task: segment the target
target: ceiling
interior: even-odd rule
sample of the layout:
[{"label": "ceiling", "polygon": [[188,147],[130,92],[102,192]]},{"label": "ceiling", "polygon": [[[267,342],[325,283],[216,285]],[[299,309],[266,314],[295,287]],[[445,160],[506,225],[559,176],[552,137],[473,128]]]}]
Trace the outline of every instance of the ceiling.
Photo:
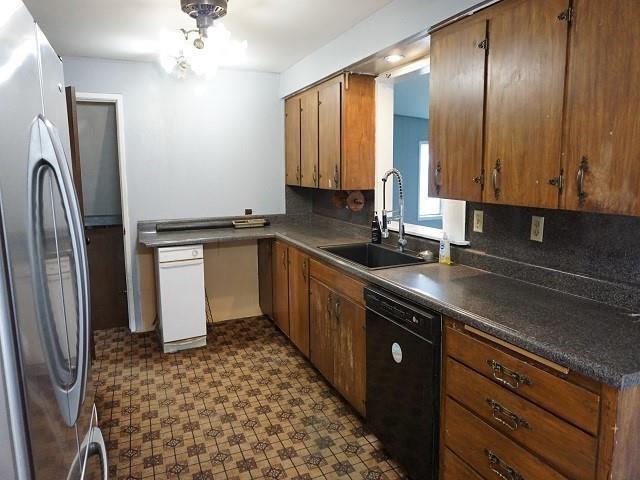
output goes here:
[{"label": "ceiling", "polygon": [[[180,0],[24,0],[60,56],[78,56],[137,61],[156,61],[158,40],[162,32],[180,28],[194,28],[196,23],[180,10]],[[242,68],[264,71],[281,72],[392,1],[383,0],[229,0],[229,11],[223,22],[236,40],[248,40],[247,59]]]}]

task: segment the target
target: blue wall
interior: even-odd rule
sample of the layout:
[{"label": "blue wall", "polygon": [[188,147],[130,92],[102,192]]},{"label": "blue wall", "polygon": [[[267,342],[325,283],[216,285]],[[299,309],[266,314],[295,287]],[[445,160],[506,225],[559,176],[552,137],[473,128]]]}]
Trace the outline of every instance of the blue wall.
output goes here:
[{"label": "blue wall", "polygon": [[[408,223],[442,229],[442,219],[420,221],[418,217],[419,181],[419,143],[428,140],[428,119],[418,118],[399,115],[394,115],[394,146],[393,150],[394,166],[403,174],[405,195],[405,222]],[[394,185],[394,207],[399,206],[397,189]]]}]

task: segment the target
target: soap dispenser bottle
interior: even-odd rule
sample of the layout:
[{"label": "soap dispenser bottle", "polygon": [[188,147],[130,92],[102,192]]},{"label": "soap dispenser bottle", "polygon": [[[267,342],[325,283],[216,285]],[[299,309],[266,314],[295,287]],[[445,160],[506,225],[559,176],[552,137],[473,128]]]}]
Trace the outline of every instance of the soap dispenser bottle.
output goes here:
[{"label": "soap dispenser bottle", "polygon": [[374,216],[372,221],[371,230],[371,243],[376,244],[380,244],[382,240],[382,234],[380,224],[378,218],[377,212],[374,212]]},{"label": "soap dispenser bottle", "polygon": [[445,232],[440,242],[439,249],[439,263],[444,264],[450,265],[451,263],[450,241],[446,232]]}]

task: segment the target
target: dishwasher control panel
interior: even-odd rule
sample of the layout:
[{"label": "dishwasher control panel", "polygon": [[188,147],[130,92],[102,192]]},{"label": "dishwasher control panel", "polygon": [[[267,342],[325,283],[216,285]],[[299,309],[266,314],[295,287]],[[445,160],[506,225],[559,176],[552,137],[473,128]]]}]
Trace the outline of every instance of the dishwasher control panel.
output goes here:
[{"label": "dishwasher control panel", "polygon": [[399,299],[398,297],[383,290],[366,286],[364,294],[367,308],[383,316],[412,330],[430,340],[439,342],[442,318],[439,313],[421,307],[415,306],[403,299]]}]

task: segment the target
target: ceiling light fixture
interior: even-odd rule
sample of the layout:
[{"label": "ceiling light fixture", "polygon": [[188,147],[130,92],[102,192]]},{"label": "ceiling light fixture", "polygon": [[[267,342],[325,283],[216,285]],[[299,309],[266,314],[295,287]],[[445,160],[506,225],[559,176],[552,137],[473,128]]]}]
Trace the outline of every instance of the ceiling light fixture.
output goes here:
[{"label": "ceiling light fixture", "polygon": [[396,63],[404,59],[405,58],[404,55],[398,54],[392,54],[385,57],[385,61],[389,62],[390,63]]},{"label": "ceiling light fixture", "polygon": [[220,65],[235,65],[240,63],[244,60],[247,46],[247,41],[239,42],[231,39],[231,34],[219,20],[227,14],[227,0],[181,0],[181,9],[196,21],[196,29],[189,30],[181,29],[171,33],[164,33],[161,39],[160,54],[160,63],[167,73],[174,73],[179,77],[184,79],[190,71],[198,75],[213,76]]}]

